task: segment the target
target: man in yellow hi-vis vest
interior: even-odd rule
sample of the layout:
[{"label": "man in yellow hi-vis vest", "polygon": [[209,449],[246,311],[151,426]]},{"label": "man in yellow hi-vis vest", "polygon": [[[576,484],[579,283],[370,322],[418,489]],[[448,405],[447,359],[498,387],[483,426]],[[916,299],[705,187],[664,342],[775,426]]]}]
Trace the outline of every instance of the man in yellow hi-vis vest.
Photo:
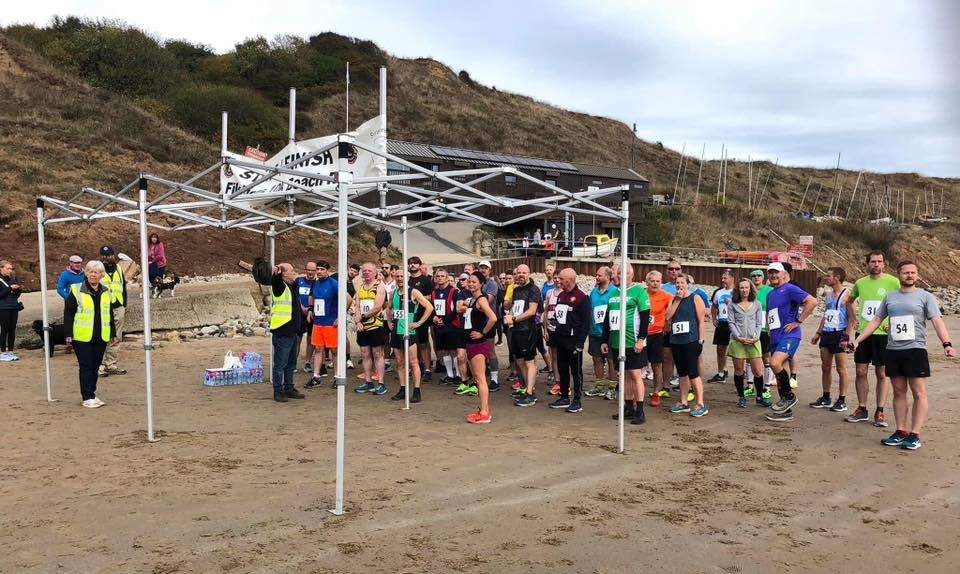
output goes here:
[{"label": "man in yellow hi-vis vest", "polygon": [[101,378],[111,375],[123,375],[127,372],[118,366],[118,345],[122,340],[127,299],[127,292],[126,279],[122,270],[118,265],[118,258],[112,246],[103,246],[100,251],[100,258],[105,270],[101,281],[110,293],[113,312],[114,330],[98,373]]},{"label": "man in yellow hi-vis vest", "polygon": [[305,399],[304,395],[295,389],[294,382],[294,373],[297,365],[298,349],[298,341],[303,315],[300,311],[296,286],[297,274],[292,265],[288,263],[282,263],[273,268],[271,314],[270,325],[274,355],[271,377],[274,391],[274,400],[278,402],[286,402],[290,399]]}]

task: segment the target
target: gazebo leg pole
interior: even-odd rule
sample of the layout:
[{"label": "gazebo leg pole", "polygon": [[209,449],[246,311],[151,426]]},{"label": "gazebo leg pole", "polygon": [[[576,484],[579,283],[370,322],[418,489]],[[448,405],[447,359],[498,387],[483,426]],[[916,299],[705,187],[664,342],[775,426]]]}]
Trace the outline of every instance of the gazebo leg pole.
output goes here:
[{"label": "gazebo leg pole", "polygon": [[[269,230],[268,236],[269,240],[269,259],[271,270],[276,266],[276,253],[275,224],[271,224]],[[271,331],[268,328],[268,338],[270,343],[269,366],[268,372],[270,373],[271,383],[273,383],[273,368],[275,359],[272,341],[273,336]],[[270,293],[273,293],[271,289]]]},{"label": "gazebo leg pole", "polygon": [[339,163],[339,171],[337,175],[338,211],[338,297],[337,362],[335,368],[335,381],[337,392],[336,455],[335,507],[329,511],[338,516],[344,514],[345,437],[345,403],[347,334],[346,305],[347,294],[346,287],[348,278],[348,189],[343,180],[350,175],[345,170],[345,155],[338,145]]},{"label": "gazebo leg pole", "polygon": [[154,426],[152,375],[152,333],[150,287],[148,278],[149,264],[148,249],[147,208],[147,179],[141,176],[139,184],[139,219],[140,227],[141,283],[143,306],[143,346],[145,354],[145,374],[147,425],[147,442],[156,442]]},{"label": "gazebo leg pole", "polygon": [[48,402],[57,402],[53,397],[52,379],[51,349],[49,315],[47,296],[47,275],[46,258],[44,212],[44,203],[42,199],[37,199],[37,223],[39,252],[41,301],[42,313],[46,390]]},{"label": "gazebo leg pole", "polygon": [[[619,344],[619,412],[618,431],[619,435],[618,452],[622,454],[625,449],[624,399],[625,387],[626,337],[626,310],[627,292],[630,286],[627,280],[627,268],[629,264],[628,251],[628,226],[629,210],[628,193],[625,189],[622,193],[621,234],[620,242],[621,246],[620,285],[620,304],[619,309],[620,317]],[[643,400],[642,394],[637,400]]]},{"label": "gazebo leg pole", "polygon": [[[401,217],[402,239],[402,261],[401,266],[403,270],[404,278],[404,291],[402,295],[403,317],[406,327],[404,337],[404,363],[403,367],[405,375],[405,403],[404,410],[410,410],[410,391],[411,393],[410,381],[409,330],[413,318],[409,317],[409,298],[410,290],[409,286],[408,247],[408,237],[407,216]],[[417,356],[415,360],[419,360]]]}]

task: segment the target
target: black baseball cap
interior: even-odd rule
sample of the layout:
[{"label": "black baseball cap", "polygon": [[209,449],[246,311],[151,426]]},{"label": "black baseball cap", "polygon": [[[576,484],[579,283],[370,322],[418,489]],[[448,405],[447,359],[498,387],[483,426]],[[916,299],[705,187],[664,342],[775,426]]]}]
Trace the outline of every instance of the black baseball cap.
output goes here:
[{"label": "black baseball cap", "polygon": [[115,255],[115,253],[112,247],[110,246],[103,246],[100,250],[100,255],[103,256],[111,256]]}]

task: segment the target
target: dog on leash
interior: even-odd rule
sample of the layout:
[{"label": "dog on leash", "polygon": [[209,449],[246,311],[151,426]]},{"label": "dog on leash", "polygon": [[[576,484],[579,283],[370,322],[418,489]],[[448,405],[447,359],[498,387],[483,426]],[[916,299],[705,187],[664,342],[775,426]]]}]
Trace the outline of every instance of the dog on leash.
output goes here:
[{"label": "dog on leash", "polygon": [[181,281],[177,274],[173,273],[174,274],[155,277],[153,282],[152,295],[154,299],[159,299],[164,291],[169,291],[171,297],[175,295],[175,288]]},{"label": "dog on leash", "polygon": [[[55,345],[66,345],[66,340],[63,324],[50,324],[50,344],[49,355],[53,356]],[[31,325],[32,330],[37,334],[39,338],[43,341],[43,322],[40,320],[34,320]]]}]

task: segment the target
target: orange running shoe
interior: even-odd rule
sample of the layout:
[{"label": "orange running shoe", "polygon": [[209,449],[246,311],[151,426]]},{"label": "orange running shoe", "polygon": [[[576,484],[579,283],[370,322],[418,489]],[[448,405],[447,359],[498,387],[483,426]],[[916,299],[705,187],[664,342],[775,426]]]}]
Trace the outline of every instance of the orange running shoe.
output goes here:
[{"label": "orange running shoe", "polygon": [[475,424],[487,424],[492,421],[492,417],[491,413],[482,413],[479,411],[467,416],[468,423]]},{"label": "orange running shoe", "polygon": [[652,397],[650,399],[650,406],[653,407],[659,407],[661,404],[661,399],[659,395],[655,393],[654,393]]},{"label": "orange running shoe", "polygon": [[559,383],[558,383],[553,385],[553,386],[549,392],[550,395],[552,395],[556,396],[560,394],[561,390]]}]

